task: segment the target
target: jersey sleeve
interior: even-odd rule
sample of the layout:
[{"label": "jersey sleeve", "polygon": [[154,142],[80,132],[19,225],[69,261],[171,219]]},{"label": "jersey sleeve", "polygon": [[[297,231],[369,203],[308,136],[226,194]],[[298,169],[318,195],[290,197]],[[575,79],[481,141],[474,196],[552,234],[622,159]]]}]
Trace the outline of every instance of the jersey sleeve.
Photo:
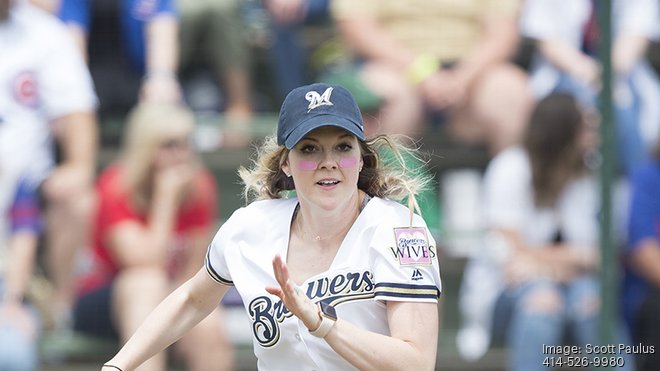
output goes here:
[{"label": "jersey sleeve", "polygon": [[233,245],[233,238],[234,234],[242,224],[241,220],[244,214],[243,209],[237,209],[232,215],[220,228],[212,240],[208,248],[205,260],[205,269],[212,279],[221,284],[232,286],[234,285],[227,262],[226,255],[226,250]]},{"label": "jersey sleeve", "polygon": [[390,301],[437,302],[442,289],[435,242],[422,218],[415,214],[412,228],[410,224],[409,215],[402,215],[395,217],[392,223],[385,223],[379,228],[370,246],[370,262],[374,278],[374,296],[375,300]]}]

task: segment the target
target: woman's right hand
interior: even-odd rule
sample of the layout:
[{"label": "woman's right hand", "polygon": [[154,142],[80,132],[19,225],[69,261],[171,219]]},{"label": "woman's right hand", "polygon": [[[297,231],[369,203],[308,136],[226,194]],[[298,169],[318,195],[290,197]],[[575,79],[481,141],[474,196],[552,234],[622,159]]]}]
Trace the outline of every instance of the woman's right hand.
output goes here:
[{"label": "woman's right hand", "polygon": [[157,171],[155,178],[155,189],[156,197],[163,197],[178,203],[182,201],[186,193],[190,188],[194,177],[195,169],[192,165],[187,163],[168,166]]}]

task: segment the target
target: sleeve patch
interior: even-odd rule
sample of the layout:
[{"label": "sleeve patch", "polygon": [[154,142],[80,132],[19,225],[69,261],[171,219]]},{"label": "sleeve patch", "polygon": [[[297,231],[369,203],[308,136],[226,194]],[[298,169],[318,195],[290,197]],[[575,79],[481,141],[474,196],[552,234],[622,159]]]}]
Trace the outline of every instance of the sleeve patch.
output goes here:
[{"label": "sleeve patch", "polygon": [[429,245],[428,238],[427,229],[423,227],[403,227],[399,228],[394,228],[396,247],[391,247],[390,250],[401,266],[420,265],[432,266],[432,260],[436,255],[435,248]]}]

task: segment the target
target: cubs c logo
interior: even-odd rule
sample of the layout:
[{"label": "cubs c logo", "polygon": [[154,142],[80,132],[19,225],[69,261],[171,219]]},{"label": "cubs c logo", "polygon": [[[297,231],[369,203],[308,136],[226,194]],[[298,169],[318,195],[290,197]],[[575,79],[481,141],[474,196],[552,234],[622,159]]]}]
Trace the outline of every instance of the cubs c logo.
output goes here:
[{"label": "cubs c logo", "polygon": [[314,91],[310,91],[305,94],[305,99],[310,102],[308,109],[308,113],[313,109],[323,105],[327,105],[331,106],[334,104],[330,101],[330,97],[334,88],[330,87],[325,90],[325,92],[321,96],[318,92]]},{"label": "cubs c logo", "polygon": [[38,86],[35,71],[20,71],[12,81],[13,92],[16,102],[22,105],[30,107],[34,107],[38,106],[39,102]]}]

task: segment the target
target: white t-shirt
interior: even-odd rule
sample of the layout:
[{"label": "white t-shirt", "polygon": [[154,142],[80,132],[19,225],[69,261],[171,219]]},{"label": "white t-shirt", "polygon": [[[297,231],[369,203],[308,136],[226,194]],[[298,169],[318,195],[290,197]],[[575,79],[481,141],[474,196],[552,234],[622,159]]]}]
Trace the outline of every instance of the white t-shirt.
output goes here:
[{"label": "white t-shirt", "polygon": [[541,246],[551,242],[559,230],[565,242],[580,248],[595,248],[598,242],[598,217],[599,193],[597,184],[593,178],[587,176],[571,181],[561,193],[554,208],[540,208],[534,204],[534,194],[531,182],[531,168],[527,154],[522,147],[513,147],[503,151],[492,160],[484,175],[484,204],[485,220],[489,229],[504,228],[514,230],[520,233],[523,243],[530,247]]},{"label": "white t-shirt", "polygon": [[[415,215],[411,230],[409,209],[397,203],[379,198],[374,198],[368,202],[347,234],[328,271],[308,279],[300,286],[314,302],[323,301],[334,305],[339,317],[369,331],[389,335],[385,301],[437,302],[441,288],[436,246],[422,218]],[[291,221],[298,201],[294,199],[258,201],[236,211],[220,229],[214,238],[207,253],[206,268],[212,278],[218,282],[235,286],[242,298],[249,319],[252,325],[254,349],[260,370],[344,370],[355,368],[332,350],[325,341],[311,335],[301,321],[292,316],[277,297],[266,293],[265,286],[277,286],[271,262],[276,254],[286,258]]]},{"label": "white t-shirt", "polygon": [[0,166],[7,171],[15,172],[27,168],[33,181],[38,183],[44,180],[53,164],[52,137],[49,123],[54,119],[77,112],[90,112],[96,109],[97,102],[91,77],[84,61],[65,26],[55,17],[31,5],[21,2],[11,8],[8,19],[0,23]]}]

